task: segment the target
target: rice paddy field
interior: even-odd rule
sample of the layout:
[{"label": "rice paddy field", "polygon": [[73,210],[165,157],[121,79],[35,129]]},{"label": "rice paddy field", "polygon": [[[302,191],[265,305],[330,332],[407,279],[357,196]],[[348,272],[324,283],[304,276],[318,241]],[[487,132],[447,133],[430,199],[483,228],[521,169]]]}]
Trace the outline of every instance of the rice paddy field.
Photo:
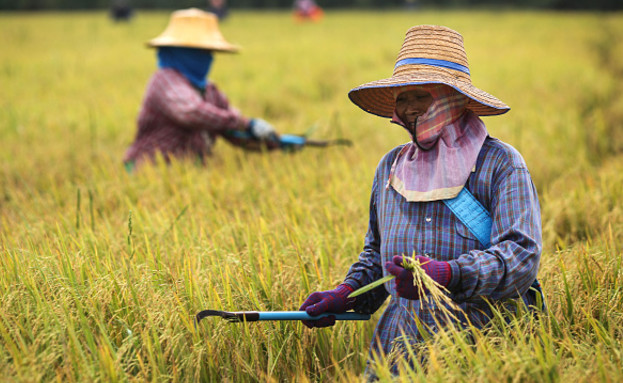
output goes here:
[{"label": "rice paddy field", "polygon": [[[542,211],[544,249],[539,273],[550,313],[537,322],[526,316],[473,335],[477,342],[469,344],[461,334],[443,333],[427,342],[427,364],[401,375],[402,381],[615,382],[623,378],[623,14],[424,10],[419,12],[328,11],[321,23],[295,23],[288,12],[233,12],[220,28],[227,39],[244,47],[239,55],[217,55],[210,76],[246,116],[266,118],[282,132],[297,133],[313,130],[313,138],[349,138],[353,147],[308,148],[296,153],[247,153],[219,141],[206,168],[186,162],[148,166],[131,175],[125,172],[121,159],[135,132],[135,122],[145,86],[155,67],[155,53],[143,44],[165,29],[169,12],[139,12],[130,23],[113,23],[105,13],[0,13],[0,380],[14,382],[62,381],[281,382],[361,381],[373,329],[380,312],[366,322],[341,322],[333,328],[310,331],[297,321],[232,324],[216,318],[205,319],[195,328],[192,317],[200,310],[296,310],[310,292],[337,286],[361,250],[367,225],[369,194],[375,167],[385,152],[409,139],[404,131],[385,120],[362,112],[347,99],[348,90],[362,83],[390,76],[406,29],[415,24],[443,24],[463,33],[474,84],[504,100],[512,109],[507,115],[483,118],[491,135],[512,144],[523,154],[539,192]],[[379,369],[383,382],[391,379],[387,370]]]}]

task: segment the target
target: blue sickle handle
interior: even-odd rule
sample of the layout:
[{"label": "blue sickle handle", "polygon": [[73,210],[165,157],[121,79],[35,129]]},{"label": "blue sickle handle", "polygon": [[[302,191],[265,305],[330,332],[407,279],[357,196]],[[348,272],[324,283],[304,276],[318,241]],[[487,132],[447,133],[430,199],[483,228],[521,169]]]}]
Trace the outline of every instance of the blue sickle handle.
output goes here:
[{"label": "blue sickle handle", "polygon": [[259,320],[317,320],[329,316],[334,315],[337,320],[369,320],[372,315],[366,314],[361,314],[353,312],[337,313],[324,313],[318,316],[311,316],[304,311],[271,311],[269,312],[259,312]]},{"label": "blue sickle handle", "polygon": [[[280,148],[285,151],[295,151],[301,149],[306,146],[321,147],[325,147],[335,145],[344,145],[351,146],[352,142],[346,139],[324,140],[308,140],[306,135],[281,134],[275,136],[272,140],[274,141],[278,139],[278,143]],[[254,142],[260,142],[257,138],[253,137],[249,131],[228,130],[224,134],[229,137]]]},{"label": "blue sickle handle", "polygon": [[307,140],[306,137],[288,134],[281,134],[279,137],[280,145],[283,146],[304,146]]},{"label": "blue sickle handle", "polygon": [[326,313],[316,316],[310,316],[304,311],[266,311],[262,312],[254,311],[245,311],[231,312],[207,309],[199,312],[195,316],[195,327],[203,318],[215,316],[228,320],[230,322],[244,322],[267,321],[305,320],[316,320],[333,315],[338,320],[367,320],[372,316],[368,314],[361,314],[353,312],[335,313]]},{"label": "blue sickle handle", "polygon": [[[288,134],[279,134],[279,143],[283,146],[290,146],[294,145],[301,146],[305,144],[307,140],[307,138],[303,136]],[[257,140],[250,132],[246,131],[228,130],[225,134],[231,137],[240,139],[253,140]]]}]

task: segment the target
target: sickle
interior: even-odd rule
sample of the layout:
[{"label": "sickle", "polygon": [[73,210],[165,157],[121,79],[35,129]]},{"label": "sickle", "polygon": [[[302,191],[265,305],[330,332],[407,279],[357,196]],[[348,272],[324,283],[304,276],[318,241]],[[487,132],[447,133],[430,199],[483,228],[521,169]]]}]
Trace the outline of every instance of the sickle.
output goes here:
[{"label": "sickle", "polygon": [[199,323],[203,318],[211,316],[217,316],[232,322],[276,321],[299,320],[315,320],[334,315],[336,320],[368,320],[371,316],[368,314],[361,314],[353,312],[335,313],[324,313],[317,316],[311,316],[304,311],[246,311],[232,312],[213,310],[203,310],[196,314],[195,323]]},{"label": "sickle", "polygon": [[280,147],[284,148],[299,147],[307,146],[318,147],[325,147],[329,146],[336,145],[352,146],[352,141],[345,139],[323,140],[311,140],[304,136],[285,134],[279,136]]},{"label": "sickle", "polygon": [[[321,140],[311,140],[307,138],[307,135],[279,134],[279,145],[281,149],[286,151],[300,149],[305,146],[318,147],[324,147],[336,145],[352,146],[352,141],[347,139]],[[258,140],[247,131],[242,131],[230,130],[225,132],[226,135],[230,137],[242,140],[256,141]]]}]

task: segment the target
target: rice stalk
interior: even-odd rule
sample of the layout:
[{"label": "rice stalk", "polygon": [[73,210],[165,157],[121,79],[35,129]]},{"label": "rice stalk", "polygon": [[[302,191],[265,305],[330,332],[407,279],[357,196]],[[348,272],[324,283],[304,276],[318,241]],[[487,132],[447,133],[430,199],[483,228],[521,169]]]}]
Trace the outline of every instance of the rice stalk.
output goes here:
[{"label": "rice stalk", "polygon": [[[403,256],[403,267],[407,270],[411,271],[413,275],[413,284],[418,290],[420,308],[424,308],[425,305],[438,308],[448,318],[458,320],[455,313],[463,311],[449,296],[449,292],[446,287],[438,283],[426,273],[422,266],[426,263],[421,263],[419,259]],[[365,293],[385,283],[394,279],[395,275],[388,275],[380,279],[362,287],[350,293],[347,298],[353,298]]]}]

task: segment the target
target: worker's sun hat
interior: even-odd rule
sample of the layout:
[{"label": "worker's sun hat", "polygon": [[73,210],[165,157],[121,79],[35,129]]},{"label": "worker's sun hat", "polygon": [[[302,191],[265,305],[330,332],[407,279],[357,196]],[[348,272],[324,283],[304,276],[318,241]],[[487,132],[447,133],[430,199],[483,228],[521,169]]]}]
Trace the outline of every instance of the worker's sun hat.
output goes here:
[{"label": "worker's sun hat", "polygon": [[237,52],[239,48],[225,40],[219,29],[216,15],[194,8],[188,9],[174,11],[165,30],[158,36],[147,42],[148,46],[155,47],[168,46],[196,48],[222,52]]},{"label": "worker's sun hat", "polygon": [[424,25],[411,27],[407,32],[405,39],[395,64],[392,77],[363,84],[351,90],[348,95],[351,101],[365,111],[379,116],[392,118],[395,105],[395,91],[400,87],[428,84],[445,84],[455,89],[469,98],[466,108],[481,116],[502,114],[511,109],[504,102],[472,85],[469,68],[462,37],[458,32],[444,26]]}]

